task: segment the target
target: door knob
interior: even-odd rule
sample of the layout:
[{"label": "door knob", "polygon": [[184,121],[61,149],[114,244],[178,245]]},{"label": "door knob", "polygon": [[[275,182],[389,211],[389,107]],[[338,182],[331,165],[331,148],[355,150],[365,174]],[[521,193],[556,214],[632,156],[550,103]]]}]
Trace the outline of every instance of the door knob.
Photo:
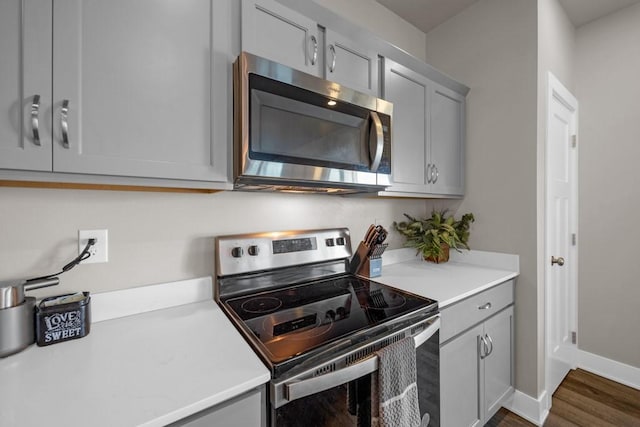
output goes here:
[{"label": "door knob", "polygon": [[551,265],[558,264],[559,266],[563,266],[565,262],[565,261],[563,257],[557,257],[552,256],[551,259]]}]

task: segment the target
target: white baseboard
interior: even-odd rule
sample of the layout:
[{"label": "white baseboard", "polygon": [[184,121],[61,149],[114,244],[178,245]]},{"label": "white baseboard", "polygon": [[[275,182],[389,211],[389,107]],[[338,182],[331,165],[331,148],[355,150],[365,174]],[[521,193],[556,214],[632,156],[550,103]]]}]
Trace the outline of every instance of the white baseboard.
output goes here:
[{"label": "white baseboard", "polygon": [[633,388],[640,390],[640,368],[635,367],[600,356],[584,351],[578,349],[577,362],[577,366],[582,369]]},{"label": "white baseboard", "polygon": [[543,391],[540,396],[536,399],[518,390],[515,390],[514,394],[505,402],[504,407],[510,411],[524,418],[537,426],[542,426],[549,412],[550,404],[546,391]]}]

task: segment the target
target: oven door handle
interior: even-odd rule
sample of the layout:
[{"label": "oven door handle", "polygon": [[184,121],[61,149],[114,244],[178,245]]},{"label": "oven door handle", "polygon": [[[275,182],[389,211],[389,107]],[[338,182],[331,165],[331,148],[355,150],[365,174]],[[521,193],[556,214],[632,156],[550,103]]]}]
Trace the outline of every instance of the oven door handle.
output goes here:
[{"label": "oven door handle", "polygon": [[374,355],[356,364],[350,366],[330,373],[303,380],[293,380],[284,384],[286,398],[289,402],[323,391],[336,387],[377,371],[378,367],[378,357]]},{"label": "oven door handle", "polygon": [[[358,363],[336,371],[315,377],[302,380],[292,380],[284,384],[286,398],[289,402],[323,391],[336,387],[377,371],[379,362],[378,358],[375,354]],[[417,348],[422,345],[438,331],[440,327],[440,318],[437,316],[430,320],[431,325],[414,337],[415,347]]]},{"label": "oven door handle", "polygon": [[440,316],[436,316],[427,322],[431,324],[425,329],[418,334],[414,336],[415,346],[417,348],[419,347],[432,337],[440,328]]}]

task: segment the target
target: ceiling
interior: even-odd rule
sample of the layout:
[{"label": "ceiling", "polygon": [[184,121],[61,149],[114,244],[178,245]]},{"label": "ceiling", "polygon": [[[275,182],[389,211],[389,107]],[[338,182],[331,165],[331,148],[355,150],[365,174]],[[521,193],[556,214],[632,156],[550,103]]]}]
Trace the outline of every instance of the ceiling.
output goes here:
[{"label": "ceiling", "polygon": [[[478,0],[375,0],[424,32],[428,32],[441,23],[449,19]],[[567,13],[570,20],[577,27],[614,12],[635,3],[640,2],[640,0],[558,0]]]}]

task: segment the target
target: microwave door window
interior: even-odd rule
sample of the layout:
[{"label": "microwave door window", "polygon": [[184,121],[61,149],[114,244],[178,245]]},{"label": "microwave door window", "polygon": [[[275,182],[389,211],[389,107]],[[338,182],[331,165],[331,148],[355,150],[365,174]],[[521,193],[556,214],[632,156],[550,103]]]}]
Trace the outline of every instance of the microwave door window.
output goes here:
[{"label": "microwave door window", "polygon": [[254,159],[285,163],[302,164],[340,169],[368,170],[370,161],[368,151],[368,134],[369,130],[368,115],[362,116],[349,114],[259,90],[253,88],[251,99],[251,116],[250,157]]}]

